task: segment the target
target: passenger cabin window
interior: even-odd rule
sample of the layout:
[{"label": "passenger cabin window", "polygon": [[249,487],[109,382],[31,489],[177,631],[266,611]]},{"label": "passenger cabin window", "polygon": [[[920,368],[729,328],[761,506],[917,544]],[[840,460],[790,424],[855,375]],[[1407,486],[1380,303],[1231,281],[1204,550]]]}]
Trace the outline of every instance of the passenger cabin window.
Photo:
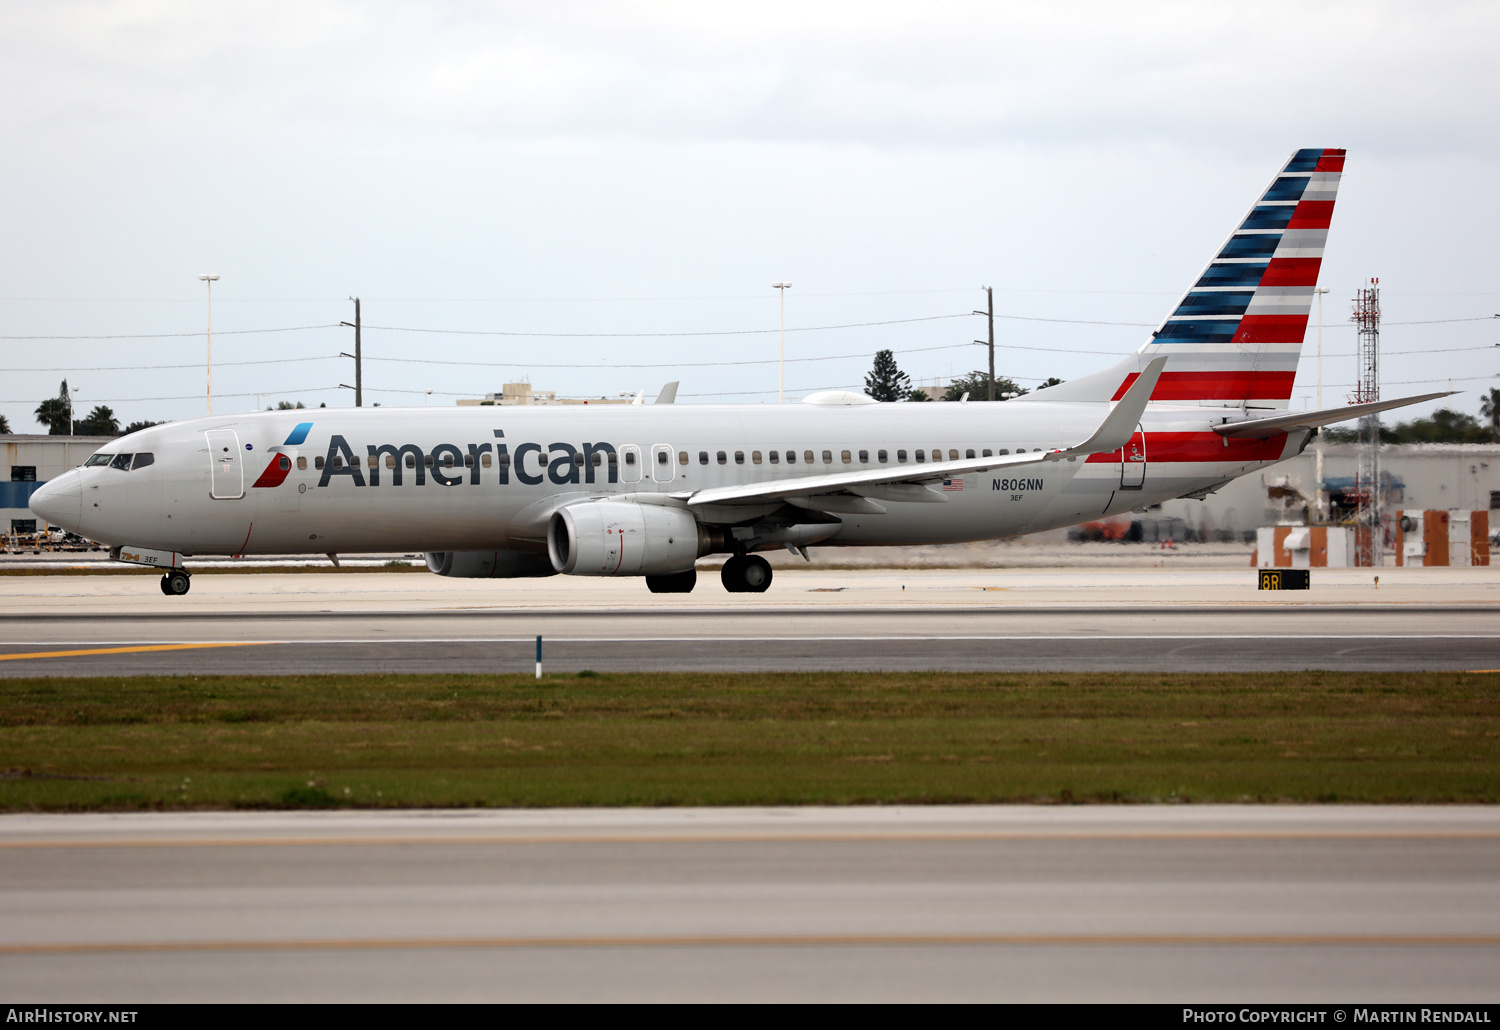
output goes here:
[{"label": "passenger cabin window", "polygon": [[815,459],[814,452],[809,450],[804,452],[804,462],[808,464],[814,463]]},{"label": "passenger cabin window", "polygon": [[[958,460],[959,454],[958,449],[950,449],[948,453],[948,457],[950,461],[954,460]],[[974,452],[970,449],[966,455],[971,458],[974,457]]]},{"label": "passenger cabin window", "polygon": [[584,466],[584,456],[582,452],[574,452],[572,459],[572,463],[576,466]]},{"label": "passenger cabin window", "polygon": [[[762,463],[762,452],[757,450],[752,451],[751,458],[752,463],[758,465]],[[773,462],[774,460],[774,451],[773,454]]]},{"label": "passenger cabin window", "polygon": [[841,453],[841,457],[842,463],[847,464],[852,463],[852,456],[850,450],[843,450]]},{"label": "passenger cabin window", "polygon": [[591,456],[591,464],[596,468],[602,466],[603,458],[603,454],[598,451],[594,451]]},{"label": "passenger cabin window", "polygon": [[305,456],[299,456],[296,460],[296,465],[299,470],[306,470],[307,466],[307,460]]},{"label": "passenger cabin window", "polygon": [[914,457],[916,462],[921,463],[925,462],[925,455],[923,449],[916,449],[914,452]]},{"label": "passenger cabin window", "polygon": [[340,456],[335,456],[333,459],[333,468],[336,470],[341,470],[344,466],[344,459]]},{"label": "passenger cabin window", "polygon": [[[416,466],[416,460],[415,455],[408,453],[405,456],[405,467],[409,469],[414,469]],[[319,466],[321,469],[321,459],[319,459]]]},{"label": "passenger cabin window", "polygon": [[778,464],[780,459],[779,458],[780,452],[774,450],[769,452],[769,459],[771,464]]},{"label": "passenger cabin window", "polygon": [[833,459],[831,450],[824,450],[822,453],[822,459],[825,464],[832,464]]},{"label": "passenger cabin window", "polygon": [[1009,453],[1008,449],[1002,448],[997,450],[996,454],[1000,456],[1008,455]]},{"label": "passenger cabin window", "polygon": [[787,463],[792,464],[796,463],[796,451],[785,451],[785,456]]},{"label": "passenger cabin window", "polygon": [[723,451],[718,451],[716,455],[716,460],[719,465],[723,465],[727,464],[727,454]]},{"label": "passenger cabin window", "polygon": [[424,467],[430,469],[434,467],[434,460],[433,455],[429,454],[424,456]]},{"label": "passenger cabin window", "polygon": [[[277,463],[280,470],[285,472],[291,470],[291,460],[286,454],[277,455]],[[372,466],[373,464],[373,456],[372,458]]]},{"label": "passenger cabin window", "polygon": [[[84,463],[84,467],[108,465],[112,459],[114,455],[100,453],[96,453],[89,457],[89,459]],[[15,481],[15,477],[14,470],[17,466],[13,466],[12,480]]]},{"label": "passenger cabin window", "polygon": [[[745,456],[743,451],[735,451],[735,463],[741,465],[745,464]],[[758,455],[757,457],[757,463],[759,462]]]},{"label": "passenger cabin window", "polygon": [[325,458],[322,456],[316,456],[314,464],[316,470],[323,470],[325,467]]},{"label": "passenger cabin window", "polygon": [[[982,450],[982,457],[989,457],[993,456],[991,449],[987,448]],[[972,450],[968,453],[972,456]]]},{"label": "passenger cabin window", "polygon": [[625,453],[625,464],[632,466],[636,464],[636,452],[630,451]]},{"label": "passenger cabin window", "polygon": [[686,466],[689,462],[689,457],[688,452],[682,451],[678,453],[679,465]]},{"label": "passenger cabin window", "polygon": [[861,449],[858,453],[860,463],[865,464],[869,462],[869,454],[868,450]]},{"label": "passenger cabin window", "polygon": [[883,464],[888,462],[888,452],[882,449],[877,452],[877,458],[878,462]]},{"label": "passenger cabin window", "polygon": [[902,463],[906,462],[908,456],[906,450],[898,449],[896,453],[898,463]]},{"label": "passenger cabin window", "polygon": [[464,461],[465,466],[470,468],[474,467],[475,463],[474,455],[471,453],[465,456]]},{"label": "passenger cabin window", "polygon": [[154,464],[154,454],[150,452],[138,452],[135,456],[132,465],[132,470],[142,468]]},{"label": "passenger cabin window", "polygon": [[666,465],[668,462],[668,455],[666,451],[658,451],[656,454],[657,463],[660,465]]},{"label": "passenger cabin window", "polygon": [[699,465],[707,465],[709,461],[708,451],[699,451]]},{"label": "passenger cabin window", "polygon": [[480,456],[481,464],[483,468],[490,468],[492,465],[492,455],[486,452]]},{"label": "passenger cabin window", "polygon": [[110,464],[111,468],[123,470],[129,470],[133,455],[129,454],[119,454],[114,457]]},{"label": "passenger cabin window", "polygon": [[976,453],[974,449],[970,448],[965,450],[965,455],[966,459],[972,459],[976,457]]}]

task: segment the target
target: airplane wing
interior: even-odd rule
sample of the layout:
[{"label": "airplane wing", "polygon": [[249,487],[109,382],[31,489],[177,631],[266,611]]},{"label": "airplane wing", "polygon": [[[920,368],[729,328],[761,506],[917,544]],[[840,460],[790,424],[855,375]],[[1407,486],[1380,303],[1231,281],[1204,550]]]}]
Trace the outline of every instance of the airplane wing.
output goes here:
[{"label": "airplane wing", "polygon": [[1342,406],[1338,408],[1292,413],[1260,419],[1228,423],[1213,427],[1215,432],[1225,437],[1255,439],[1268,437],[1297,428],[1314,428],[1360,417],[1366,415],[1453,395],[1460,391],[1444,391],[1392,400]]},{"label": "airplane wing", "polygon": [[1132,438],[1167,358],[1155,357],[1087,440],[1068,448],[1011,455],[846,472],[827,475],[785,478],[768,482],[703,489],[688,496],[687,505],[766,503],[789,498],[844,492],[859,494],[865,490],[888,500],[943,501],[947,497],[918,484],[1007,467],[1029,465],[1119,450]]}]

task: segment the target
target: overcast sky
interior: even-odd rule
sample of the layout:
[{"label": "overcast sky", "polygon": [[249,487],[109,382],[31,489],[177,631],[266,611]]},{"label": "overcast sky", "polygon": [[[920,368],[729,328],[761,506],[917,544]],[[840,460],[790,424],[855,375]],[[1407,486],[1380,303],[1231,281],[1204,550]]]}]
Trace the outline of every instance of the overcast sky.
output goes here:
[{"label": "overcast sky", "polygon": [[[1326,257],[1325,405],[1340,403],[1354,373],[1347,304],[1359,284],[1380,276],[1385,310],[1384,395],[1464,388],[1455,406],[1475,412],[1478,390],[1500,385],[1496,77],[1500,5],[1489,3],[957,3],[551,4],[329,2],[50,2],[1,5],[0,334],[6,357],[0,406],[17,432],[39,431],[31,412],[65,375],[79,390],[79,414],[104,401],[126,422],[203,414],[204,272],[215,272],[215,411],[247,410],[283,399],[351,405],[350,330],[239,331],[333,325],[352,316],[351,293],[364,298],[367,404],[448,404],[522,378],[567,395],[615,395],[681,379],[681,401],[775,401],[777,298],[769,283],[787,279],[787,358],[786,373],[789,397],[826,387],[859,388],[876,349],[889,347],[917,380],[982,367],[982,320],[967,316],[995,286],[997,326],[997,369],[1025,384],[1097,370],[1140,345],[1294,148],[1348,147],[1349,158]],[[1310,330],[1293,404],[1314,403],[1316,332]],[[586,337],[404,332],[392,329],[623,335]],[[20,339],[178,333],[134,339]]]}]

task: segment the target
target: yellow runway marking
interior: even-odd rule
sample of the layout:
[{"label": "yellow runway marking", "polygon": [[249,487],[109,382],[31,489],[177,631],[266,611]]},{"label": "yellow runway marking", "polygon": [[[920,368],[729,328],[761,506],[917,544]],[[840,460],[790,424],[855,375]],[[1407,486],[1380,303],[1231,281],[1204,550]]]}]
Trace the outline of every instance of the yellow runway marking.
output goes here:
[{"label": "yellow runway marking", "polygon": [[0,840],[0,851],[62,849],[212,848],[235,847],[458,846],[529,845],[818,843],[965,843],[1108,841],[1137,842],[1206,841],[1366,841],[1387,840],[1500,842],[1500,831],[1292,831],[1165,831],[1157,832],[1031,831],[815,833],[702,833],[455,835],[443,836],[402,835],[358,837],[167,838],[163,839]]},{"label": "yellow runway marking", "polygon": [[261,646],[271,642],[261,641],[247,642],[218,642],[145,645],[123,647],[82,649],[12,654],[0,654],[0,661],[65,657],[153,652],[194,649],[251,646]]},{"label": "yellow runway marking", "polygon": [[0,945],[0,955],[23,955],[174,952],[485,949],[562,948],[970,946],[1271,946],[1494,947],[1500,944],[1500,935],[1438,934],[856,934],[787,934],[636,935],[307,939],[299,940],[247,940],[71,942]]}]

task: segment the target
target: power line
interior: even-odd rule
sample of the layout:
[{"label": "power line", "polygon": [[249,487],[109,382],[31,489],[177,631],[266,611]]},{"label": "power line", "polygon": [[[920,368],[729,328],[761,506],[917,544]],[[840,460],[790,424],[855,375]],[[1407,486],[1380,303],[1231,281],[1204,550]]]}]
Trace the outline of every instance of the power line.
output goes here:
[{"label": "power line", "polygon": [[[30,368],[10,369],[14,372],[34,372],[63,373],[100,371],[105,372],[120,372],[177,369],[203,369],[203,363],[183,364],[115,366],[111,367],[85,367],[75,366],[52,368]],[[338,355],[292,358],[266,359],[230,362],[215,362],[215,368],[220,367],[291,363],[298,362],[336,360]]]},{"label": "power line", "polygon": [[[610,333],[606,332],[586,333],[564,333],[484,330],[431,329],[373,325],[369,328],[387,331],[440,334],[540,338],[655,338],[756,335],[777,334],[778,329],[765,329],[637,333]],[[967,313],[870,322],[790,328],[785,332],[802,332],[901,324],[973,317]]]}]

